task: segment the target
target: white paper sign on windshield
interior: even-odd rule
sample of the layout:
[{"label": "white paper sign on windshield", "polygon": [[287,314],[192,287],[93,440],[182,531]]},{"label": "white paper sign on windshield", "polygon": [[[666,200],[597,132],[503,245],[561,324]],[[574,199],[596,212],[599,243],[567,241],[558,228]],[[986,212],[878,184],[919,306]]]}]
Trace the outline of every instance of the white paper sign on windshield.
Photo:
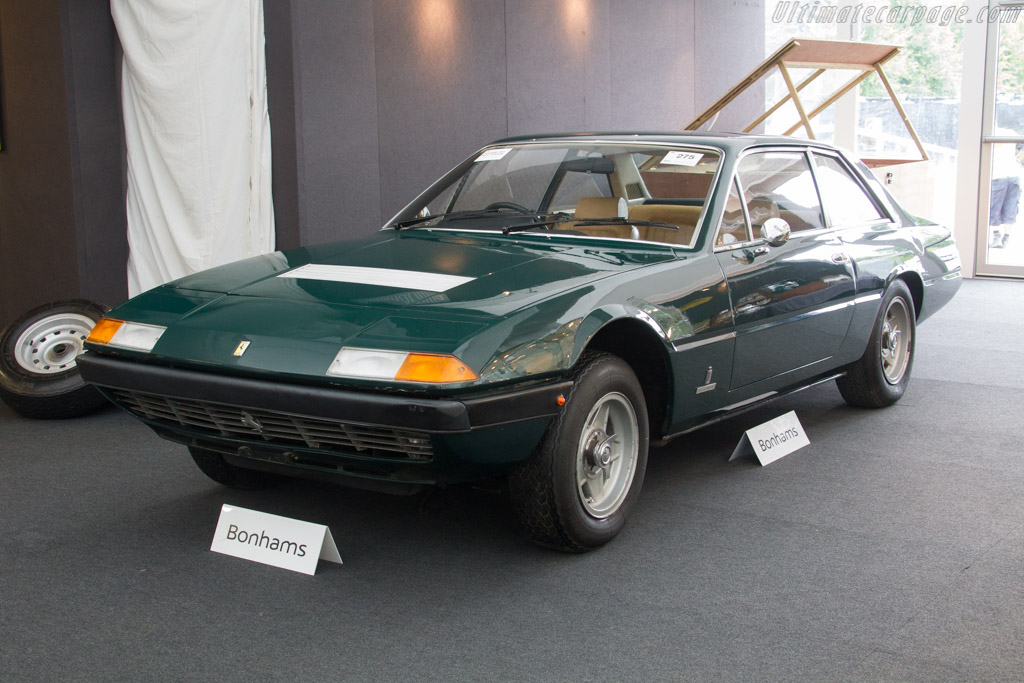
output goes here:
[{"label": "white paper sign on windshield", "polygon": [[212,551],[311,575],[315,574],[318,559],[322,559],[340,564],[342,563],[337,547],[328,527],[316,524],[228,505],[223,505],[211,547]]},{"label": "white paper sign on windshield", "polygon": [[475,160],[475,162],[489,161],[502,159],[512,149],[509,147],[507,148],[495,148],[489,149],[480,154]]},{"label": "white paper sign on windshield", "polygon": [[664,165],[692,166],[696,166],[703,157],[703,153],[682,151],[669,151],[663,158],[660,163]]}]

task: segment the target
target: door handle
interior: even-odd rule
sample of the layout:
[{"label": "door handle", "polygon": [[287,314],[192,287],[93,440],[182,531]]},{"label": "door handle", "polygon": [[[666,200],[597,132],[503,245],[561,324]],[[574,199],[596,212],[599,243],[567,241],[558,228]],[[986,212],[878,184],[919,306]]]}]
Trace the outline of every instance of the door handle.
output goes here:
[{"label": "door handle", "polygon": [[747,264],[753,263],[756,257],[764,255],[769,253],[769,248],[766,244],[752,249],[744,249],[733,253],[733,258],[742,263]]}]

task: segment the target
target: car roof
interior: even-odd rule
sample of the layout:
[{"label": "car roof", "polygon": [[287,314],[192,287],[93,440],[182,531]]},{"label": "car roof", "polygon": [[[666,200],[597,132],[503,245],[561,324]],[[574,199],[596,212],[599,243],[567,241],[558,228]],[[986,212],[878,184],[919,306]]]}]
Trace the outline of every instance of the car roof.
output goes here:
[{"label": "car roof", "polygon": [[705,144],[736,151],[752,146],[775,145],[791,145],[810,146],[826,149],[836,149],[831,146],[820,142],[800,138],[739,133],[679,131],[665,132],[637,132],[611,131],[610,132],[568,133],[511,136],[497,141],[491,144],[503,144],[529,142],[645,142],[667,144]]}]

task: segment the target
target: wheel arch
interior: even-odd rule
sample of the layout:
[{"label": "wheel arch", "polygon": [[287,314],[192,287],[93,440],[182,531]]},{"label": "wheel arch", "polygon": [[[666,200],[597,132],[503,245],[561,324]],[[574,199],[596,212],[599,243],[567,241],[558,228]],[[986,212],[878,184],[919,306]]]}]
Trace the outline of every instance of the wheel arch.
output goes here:
[{"label": "wheel arch", "polygon": [[653,442],[663,436],[671,396],[673,395],[671,367],[665,343],[648,323],[635,318],[617,318],[607,322],[588,339],[583,350],[603,351],[619,357],[629,365],[639,380],[647,406],[650,437]]},{"label": "wheel arch", "polygon": [[894,277],[891,281],[897,279],[902,280],[906,285],[910,291],[914,308],[914,313],[915,319],[919,318],[922,308],[923,303],[924,285],[921,275],[915,271],[911,270],[905,270]]}]

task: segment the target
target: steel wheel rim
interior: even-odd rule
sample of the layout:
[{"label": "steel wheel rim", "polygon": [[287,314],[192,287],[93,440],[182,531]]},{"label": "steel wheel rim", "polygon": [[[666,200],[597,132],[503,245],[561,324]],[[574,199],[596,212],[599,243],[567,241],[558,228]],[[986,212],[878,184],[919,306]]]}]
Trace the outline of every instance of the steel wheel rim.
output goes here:
[{"label": "steel wheel rim", "polygon": [[635,474],[639,451],[639,431],[636,415],[631,403],[623,394],[615,392],[604,395],[590,410],[581,433],[576,456],[576,470],[577,492],[580,501],[587,513],[597,519],[607,518],[619,509],[627,496]]},{"label": "steel wheel rim", "polygon": [[84,315],[71,313],[61,313],[41,319],[30,326],[16,340],[14,348],[14,359],[22,369],[33,374],[50,375],[65,372],[76,367],[76,358],[81,353],[83,343],[88,336],[96,321]]},{"label": "steel wheel rim", "polygon": [[911,339],[911,322],[909,309],[905,301],[901,297],[896,297],[888,304],[882,323],[880,350],[880,357],[883,373],[887,382],[893,385],[898,384],[905,375],[909,363]]}]

